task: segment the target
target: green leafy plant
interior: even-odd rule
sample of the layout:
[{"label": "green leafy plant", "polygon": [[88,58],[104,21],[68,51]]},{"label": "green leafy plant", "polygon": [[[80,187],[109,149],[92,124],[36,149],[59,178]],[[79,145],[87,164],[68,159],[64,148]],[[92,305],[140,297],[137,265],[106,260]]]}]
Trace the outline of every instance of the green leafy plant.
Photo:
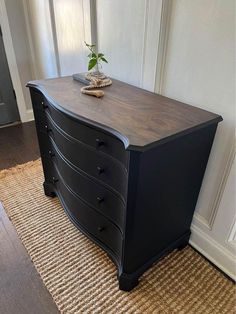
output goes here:
[{"label": "green leafy plant", "polygon": [[90,52],[88,56],[89,60],[88,65],[88,69],[89,71],[95,67],[96,67],[97,71],[98,73],[99,71],[99,64],[102,68],[101,63],[102,62],[108,63],[108,62],[105,58],[103,53],[96,53],[96,45],[92,44],[89,44],[85,42],[86,47],[90,50]]}]

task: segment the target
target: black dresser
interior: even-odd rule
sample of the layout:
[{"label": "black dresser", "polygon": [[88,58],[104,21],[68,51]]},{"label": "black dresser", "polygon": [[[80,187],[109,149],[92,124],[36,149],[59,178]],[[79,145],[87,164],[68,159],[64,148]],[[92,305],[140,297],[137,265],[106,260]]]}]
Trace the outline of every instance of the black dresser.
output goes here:
[{"label": "black dresser", "polygon": [[138,280],[142,273],[161,257],[176,248],[180,249],[187,245],[190,235],[190,226],[208,159],[218,122],[222,120],[220,116],[180,102],[114,80],[112,86],[105,88],[105,95],[102,99],[80,94],[81,84],[72,80],[72,76],[54,79],[29,82],[28,86],[30,89],[45,179],[44,188],[46,196],[58,196],[63,207],[73,223],[87,236],[105,250],[117,266],[119,286],[122,290],[129,291],[138,284]]}]

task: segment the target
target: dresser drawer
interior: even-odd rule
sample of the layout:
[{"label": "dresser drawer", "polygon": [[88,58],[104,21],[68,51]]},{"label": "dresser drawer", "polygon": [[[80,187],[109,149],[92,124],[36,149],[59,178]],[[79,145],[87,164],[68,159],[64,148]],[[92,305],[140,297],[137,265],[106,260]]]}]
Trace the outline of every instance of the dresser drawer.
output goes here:
[{"label": "dresser drawer", "polygon": [[47,117],[45,112],[39,109],[35,108],[34,107],[34,111],[35,123],[38,131],[42,131],[45,132],[47,131],[45,127],[47,124]]},{"label": "dresser drawer", "polygon": [[92,147],[97,150],[107,154],[117,159],[127,168],[128,160],[128,152],[125,150],[124,145],[120,140],[85,124],[76,120],[64,113],[56,109],[53,105],[49,105],[46,109],[46,112],[51,116],[53,120],[62,130],[76,139],[81,142],[91,146]]},{"label": "dresser drawer", "polygon": [[37,130],[38,139],[39,143],[40,153],[42,157],[50,157],[51,148],[52,144],[50,139],[47,133],[39,130]]},{"label": "dresser drawer", "polygon": [[32,88],[31,87],[30,91],[32,99],[33,108],[36,109],[43,111],[47,108],[48,108],[48,103],[46,99],[45,98],[42,93]]},{"label": "dresser drawer", "polygon": [[55,185],[55,189],[61,198],[64,206],[63,206],[68,212],[74,221],[76,223],[80,226],[82,230],[89,234],[94,240],[99,242],[103,246],[109,248],[116,256],[120,256],[121,252],[122,240],[122,236],[118,228],[107,219],[103,216],[98,213],[79,199],[64,183],[62,178],[58,174],[57,181],[53,184]]},{"label": "dresser drawer", "polygon": [[83,144],[70,137],[57,127],[52,121],[48,121],[48,133],[51,140],[56,146],[63,157],[73,165],[83,172],[105,184],[119,193],[124,198],[126,197],[127,177],[127,173],[124,167],[118,162],[105,154],[96,151],[90,147]]},{"label": "dresser drawer", "polygon": [[125,207],[123,201],[113,193],[102,185],[95,182],[89,178],[84,174],[80,172],[67,163],[55,147],[53,147],[52,150],[51,158],[55,167],[65,182],[69,187],[75,193],[87,203],[112,221],[119,226],[121,230],[123,230],[124,224],[124,219]]}]

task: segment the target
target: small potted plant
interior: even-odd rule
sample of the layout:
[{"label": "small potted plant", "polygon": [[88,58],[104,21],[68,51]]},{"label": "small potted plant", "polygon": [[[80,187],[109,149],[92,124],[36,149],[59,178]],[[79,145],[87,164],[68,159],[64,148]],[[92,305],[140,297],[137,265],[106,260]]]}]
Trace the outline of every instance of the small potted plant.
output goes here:
[{"label": "small potted plant", "polygon": [[88,71],[90,72],[73,74],[73,79],[80,82],[84,84],[86,86],[81,87],[81,92],[88,95],[95,96],[99,98],[103,96],[105,92],[100,88],[104,87],[109,86],[112,84],[112,80],[103,73],[99,71],[102,67],[101,63],[103,62],[108,63],[103,53],[96,53],[96,45],[92,44],[89,44],[85,42],[86,47],[88,48],[90,52],[88,56],[89,60],[88,65]]},{"label": "small potted plant", "polygon": [[88,56],[89,60],[88,65],[88,71],[92,71],[90,70],[94,69],[94,71],[93,75],[101,75],[100,68],[102,68],[101,62],[109,63],[108,62],[104,56],[104,54],[102,53],[96,53],[96,45],[92,44],[89,44],[85,42],[86,47],[88,48],[90,52]]}]

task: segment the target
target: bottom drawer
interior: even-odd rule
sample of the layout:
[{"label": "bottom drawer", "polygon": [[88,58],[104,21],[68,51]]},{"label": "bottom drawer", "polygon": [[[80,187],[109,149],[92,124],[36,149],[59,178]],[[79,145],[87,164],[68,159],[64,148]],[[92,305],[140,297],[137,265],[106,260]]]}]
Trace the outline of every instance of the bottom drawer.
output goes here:
[{"label": "bottom drawer", "polygon": [[80,200],[64,183],[61,177],[57,176],[57,181],[55,184],[55,188],[59,195],[61,199],[63,207],[66,209],[78,225],[96,241],[104,247],[110,249],[118,258],[121,253],[122,240],[122,236],[118,228],[108,220]]}]

